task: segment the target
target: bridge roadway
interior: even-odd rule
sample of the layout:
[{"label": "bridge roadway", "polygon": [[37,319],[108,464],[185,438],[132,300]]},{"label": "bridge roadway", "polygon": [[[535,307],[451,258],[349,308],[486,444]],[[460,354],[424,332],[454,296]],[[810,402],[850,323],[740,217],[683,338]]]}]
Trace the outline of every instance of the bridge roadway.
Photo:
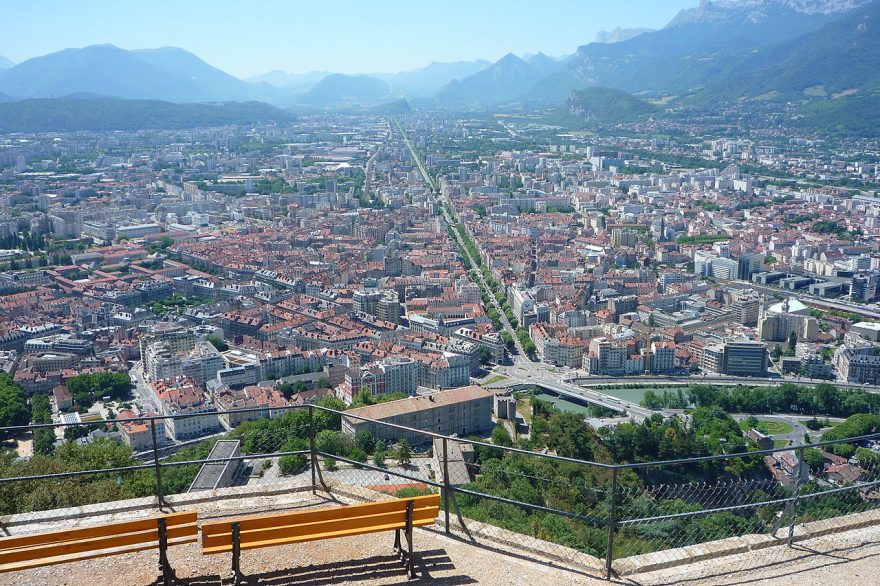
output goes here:
[{"label": "bridge roadway", "polygon": [[[513,366],[504,366],[498,367],[493,371],[508,376],[507,384],[517,384],[536,385],[559,395],[601,406],[618,412],[622,411],[637,420],[642,420],[659,411],[651,410],[636,403],[617,398],[570,382],[549,370],[549,366],[541,363],[534,363],[524,359],[515,362]],[[621,379],[607,379],[606,383],[619,383]]]},{"label": "bridge roadway", "polygon": [[648,386],[692,385],[697,384],[730,385],[760,385],[775,386],[788,383],[811,387],[827,382],[843,389],[860,389],[873,393],[880,393],[880,386],[865,385],[835,381],[816,380],[787,377],[768,377],[764,378],[717,376],[638,376],[614,377],[578,375],[575,371],[564,369],[570,374],[561,376],[556,372],[552,372],[550,365],[522,360],[515,360],[513,365],[496,367],[493,372],[507,376],[506,385],[515,384],[536,385],[560,395],[584,401],[618,411],[622,411],[637,420],[641,420],[655,413],[667,413],[669,410],[652,410],[633,402],[614,397],[588,387],[602,385],[637,384]]}]

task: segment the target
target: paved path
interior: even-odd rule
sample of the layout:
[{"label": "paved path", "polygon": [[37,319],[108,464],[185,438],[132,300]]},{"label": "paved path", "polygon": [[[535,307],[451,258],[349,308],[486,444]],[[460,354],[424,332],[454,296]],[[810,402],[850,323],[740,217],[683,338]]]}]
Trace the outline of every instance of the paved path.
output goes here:
[{"label": "paved path", "polygon": [[867,586],[877,584],[880,573],[880,526],[829,535],[800,543],[791,548],[783,546],[715,559],[648,574],[631,576],[626,582],[645,586],[676,585],[746,586],[754,584],[788,586],[794,585],[805,586]]}]

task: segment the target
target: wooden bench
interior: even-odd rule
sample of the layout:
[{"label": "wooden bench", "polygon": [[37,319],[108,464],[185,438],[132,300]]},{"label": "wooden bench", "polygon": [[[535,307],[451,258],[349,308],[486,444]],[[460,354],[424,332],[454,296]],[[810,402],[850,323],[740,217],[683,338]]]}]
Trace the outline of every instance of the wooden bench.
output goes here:
[{"label": "wooden bench", "polygon": [[[433,494],[405,499],[396,499],[372,503],[325,508],[273,515],[238,518],[202,524],[202,550],[205,555],[232,552],[232,569],[237,584],[245,578],[240,569],[240,552],[244,550],[395,530],[394,550],[399,554],[410,576],[415,577],[413,561],[413,527],[432,525],[439,513],[440,494]],[[406,551],[401,545],[401,530],[407,541]]]},{"label": "wooden bench", "polygon": [[161,582],[169,586],[174,580],[174,573],[167,559],[168,546],[198,542],[197,516],[196,512],[180,512],[123,522],[0,538],[0,573],[130,553],[154,549],[159,549],[159,565]]}]

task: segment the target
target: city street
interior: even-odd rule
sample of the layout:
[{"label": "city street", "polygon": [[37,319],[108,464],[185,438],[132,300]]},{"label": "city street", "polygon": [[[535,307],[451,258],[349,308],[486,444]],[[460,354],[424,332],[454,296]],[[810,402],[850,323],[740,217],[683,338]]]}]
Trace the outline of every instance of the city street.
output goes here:
[{"label": "city street", "polygon": [[159,411],[156,397],[152,390],[146,382],[143,369],[143,365],[141,361],[136,361],[129,371],[129,375],[133,386],[133,390],[134,400],[137,406],[142,413]]}]

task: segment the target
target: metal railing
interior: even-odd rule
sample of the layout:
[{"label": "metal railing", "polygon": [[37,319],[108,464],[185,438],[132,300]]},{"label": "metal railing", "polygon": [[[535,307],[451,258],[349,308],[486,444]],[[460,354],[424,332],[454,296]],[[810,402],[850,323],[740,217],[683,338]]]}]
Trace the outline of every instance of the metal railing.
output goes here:
[{"label": "metal railing", "polygon": [[[187,492],[205,464],[237,465],[225,486],[279,485],[313,491],[355,490],[362,499],[379,499],[414,491],[439,491],[442,495],[442,522],[445,532],[463,531],[473,539],[491,537],[589,567],[608,578],[625,572],[636,558],[642,569],[664,559],[664,552],[704,542],[761,535],[766,545],[792,545],[797,539],[809,537],[805,523],[829,531],[846,526],[834,521],[846,515],[874,510],[880,500],[880,458],[834,459],[827,471],[810,473],[805,467],[807,451],[823,449],[850,455],[854,448],[880,439],[880,433],[798,446],[671,460],[619,464],[589,461],[494,444],[474,438],[459,438],[366,418],[314,404],[273,410],[274,419],[256,419],[268,410],[255,409],[0,428],[0,440],[14,438],[25,444],[39,434],[90,425],[105,433],[122,424],[140,423],[149,427],[150,447],[138,458],[114,442],[98,440],[92,448],[60,442],[54,454],[24,458],[0,457],[0,516],[0,525],[39,519],[39,512],[76,506],[81,513],[102,513],[110,502],[150,496],[159,510],[167,507],[173,495]],[[208,457],[216,438],[170,453],[159,432],[164,422],[222,416],[255,417],[228,431],[225,437],[240,440],[241,453],[219,458]],[[342,418],[379,430],[378,438],[342,434]],[[786,454],[775,477],[769,475],[764,457]],[[402,447],[401,437],[412,444],[412,454]],[[450,522],[454,513],[459,525]]]}]

